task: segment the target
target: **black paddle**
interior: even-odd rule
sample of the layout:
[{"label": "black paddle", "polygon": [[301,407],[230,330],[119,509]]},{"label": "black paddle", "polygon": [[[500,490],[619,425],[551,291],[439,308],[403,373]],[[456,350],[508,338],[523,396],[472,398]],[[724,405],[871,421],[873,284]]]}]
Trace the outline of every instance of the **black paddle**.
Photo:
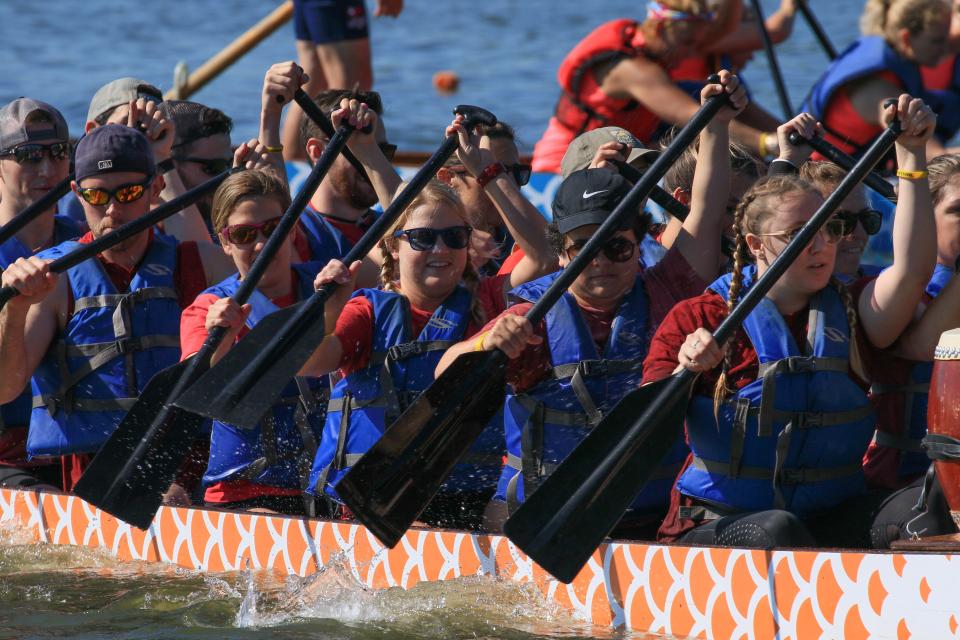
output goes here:
[{"label": "black paddle", "polygon": [[[658,185],[656,185],[649,195],[650,199],[666,211],[681,221],[685,220],[689,213],[689,208],[671,195],[671,194]],[[634,184],[642,178],[643,173],[631,165],[620,160],[614,160],[613,162],[617,167],[620,174],[626,179]]]},{"label": "black paddle", "polygon": [[[811,138],[805,138],[795,131],[791,131],[788,138],[790,143],[796,146],[807,145],[835,164],[848,172],[855,166],[856,160],[821,136],[815,135]],[[876,191],[885,198],[893,202],[897,199],[893,185],[874,171],[870,171],[863,180],[864,184]]]},{"label": "black paddle", "polygon": [[[569,584],[617,523],[681,433],[691,390],[697,374],[684,369],[674,375],[636,390],[626,395],[505,523],[504,532],[519,548],[560,581]],[[724,344],[808,244],[850,192],[888,151],[900,133],[899,121],[895,120],[878,138],[797,235],[749,290],[713,333],[718,344]]]},{"label": "black paddle", "polygon": [[0,228],[0,245],[11,238],[19,231],[42,213],[55,205],[70,190],[74,175],[71,173],[34,202],[26,207]]},{"label": "black paddle", "polygon": [[[176,401],[177,406],[191,412],[245,428],[252,428],[275,402],[286,385],[296,374],[322,341],[325,335],[324,308],[326,300],[339,286],[336,282],[323,287],[307,300],[267,316],[217,364]],[[459,144],[455,135],[446,139],[364,235],[342,260],[348,265],[367,255],[414,198],[435,175]],[[466,116],[465,125],[469,130],[480,124],[491,126],[496,123],[496,116],[482,108],[460,105],[453,112]]]},{"label": "black paddle", "polygon": [[758,21],[758,26],[773,80],[785,119],[789,119],[793,116],[794,112],[791,106],[779,64],[774,49],[774,47],[765,23],[765,19],[760,2],[760,0],[752,0],[752,4]]},{"label": "black paddle", "polygon": [[[328,138],[332,138],[335,134],[332,123],[315,102],[301,89],[297,89],[294,95],[294,99],[298,105],[311,120],[316,123]],[[344,147],[341,153],[350,163],[353,167],[363,178],[369,182],[369,178],[362,163],[358,160],[348,148]],[[282,97],[278,96],[278,101],[283,101]]]},{"label": "black paddle", "polygon": [[[161,371],[152,377],[136,402],[98,453],[74,488],[74,494],[142,530],[148,527],[203,424],[203,418],[175,408],[171,403],[209,368],[210,359],[226,335],[225,327],[217,327],[210,331],[202,347],[195,355]],[[316,190],[350,137],[354,127],[345,124],[330,140],[296,196],[254,262],[233,298],[240,306],[247,301],[294,226]]]},{"label": "black paddle", "polygon": [[[201,199],[216,189],[229,175],[243,169],[238,167],[227,170],[179,196],[158,206],[139,218],[130,222],[55,260],[50,265],[50,272],[61,273],[149,228]],[[20,294],[18,290],[10,286],[0,289],[0,310],[12,298]]]},{"label": "black paddle", "polygon": [[[493,415],[504,405],[506,354],[498,350],[463,353],[414,401],[336,485],[337,493],[355,515],[386,546],[393,547],[426,507],[454,466],[467,452]],[[670,167],[728,100],[726,93],[709,98],[649,168],[525,316],[533,326],[540,322],[628,217],[636,215],[639,206]]]},{"label": "black paddle", "polygon": [[836,59],[838,55],[836,50],[829,39],[824,30],[808,5],[806,0],[798,0],[798,7],[805,19],[808,25],[831,61]]}]

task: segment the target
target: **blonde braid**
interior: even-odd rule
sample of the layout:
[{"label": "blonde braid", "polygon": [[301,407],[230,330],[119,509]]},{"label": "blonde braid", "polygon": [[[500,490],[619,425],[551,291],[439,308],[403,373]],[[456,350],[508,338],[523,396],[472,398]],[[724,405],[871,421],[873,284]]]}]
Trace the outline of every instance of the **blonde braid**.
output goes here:
[{"label": "blonde braid", "polygon": [[831,278],[831,283],[837,290],[840,295],[845,308],[849,329],[849,358],[851,371],[862,380],[869,381],[864,365],[859,352],[857,341],[857,331],[858,317],[857,308],[850,290],[839,280],[835,278]]},{"label": "blonde braid", "polygon": [[388,245],[386,238],[382,238],[379,242],[379,247],[382,257],[382,263],[379,276],[380,285],[383,290],[399,293],[399,288],[398,284],[399,278],[399,267],[393,255],[393,248]]}]

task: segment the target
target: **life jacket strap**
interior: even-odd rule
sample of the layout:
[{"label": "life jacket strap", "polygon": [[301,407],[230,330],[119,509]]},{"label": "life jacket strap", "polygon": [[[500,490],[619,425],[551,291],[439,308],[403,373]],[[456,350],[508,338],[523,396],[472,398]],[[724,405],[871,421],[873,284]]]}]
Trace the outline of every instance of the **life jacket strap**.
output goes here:
[{"label": "life jacket strap", "polygon": [[922,446],[931,460],[942,460],[946,461],[955,460],[960,460],[960,440],[947,435],[928,433],[922,440]]},{"label": "life jacket strap", "polygon": [[873,442],[877,445],[896,449],[907,452],[919,452],[923,451],[922,438],[914,438],[893,434],[883,431],[877,430],[874,435]]},{"label": "life jacket strap", "polygon": [[[863,469],[860,463],[832,468],[804,469],[794,469],[788,468],[779,470],[779,484],[786,485],[794,485],[828,481],[846,477],[859,473]],[[694,455],[690,466],[696,470],[714,475],[726,476],[728,463],[706,460]],[[774,476],[774,470],[763,467],[741,466],[740,471],[740,477],[752,480],[772,480]]]}]

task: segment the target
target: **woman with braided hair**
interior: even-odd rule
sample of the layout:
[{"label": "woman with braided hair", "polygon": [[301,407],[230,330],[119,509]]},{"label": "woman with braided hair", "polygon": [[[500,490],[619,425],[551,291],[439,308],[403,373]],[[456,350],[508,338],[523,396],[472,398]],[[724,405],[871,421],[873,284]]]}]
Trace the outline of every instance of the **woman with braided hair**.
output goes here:
[{"label": "woman with braided hair", "polygon": [[889,493],[867,493],[860,463],[874,433],[875,419],[867,394],[875,352],[891,345],[908,324],[932,272],[935,250],[935,227],[926,175],[925,145],[933,131],[936,119],[923,101],[904,95],[886,111],[886,119],[898,114],[904,131],[896,146],[901,182],[893,235],[894,264],[877,278],[859,280],[847,289],[833,277],[837,246],[844,234],[843,220],[832,217],[777,281],[727,345],[718,345],[710,334],[824,202],[816,187],[794,175],[763,178],[744,196],[735,214],[737,245],[733,272],[715,281],[704,294],[678,304],[658,328],[644,366],[644,383],[660,380],[681,367],[700,373],[687,409],[686,434],[691,453],[673,488],[670,510],[658,533],[659,540],[769,548],[781,546],[885,546],[896,533],[884,526],[891,520],[881,507]]}]

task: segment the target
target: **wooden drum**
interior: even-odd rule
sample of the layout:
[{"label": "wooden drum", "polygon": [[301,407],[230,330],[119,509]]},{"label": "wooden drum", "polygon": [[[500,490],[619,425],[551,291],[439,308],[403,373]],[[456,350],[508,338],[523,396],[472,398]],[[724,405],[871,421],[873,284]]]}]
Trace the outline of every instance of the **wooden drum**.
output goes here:
[{"label": "wooden drum", "polygon": [[934,461],[935,469],[955,523],[960,527],[960,329],[953,329],[942,334],[936,349],[928,401],[928,434],[924,441],[924,447],[930,457]]}]

